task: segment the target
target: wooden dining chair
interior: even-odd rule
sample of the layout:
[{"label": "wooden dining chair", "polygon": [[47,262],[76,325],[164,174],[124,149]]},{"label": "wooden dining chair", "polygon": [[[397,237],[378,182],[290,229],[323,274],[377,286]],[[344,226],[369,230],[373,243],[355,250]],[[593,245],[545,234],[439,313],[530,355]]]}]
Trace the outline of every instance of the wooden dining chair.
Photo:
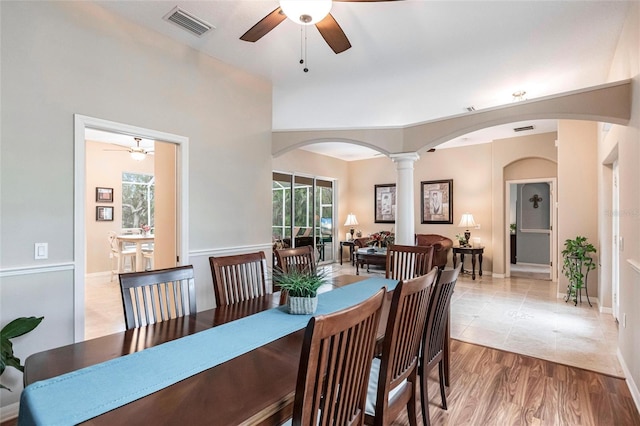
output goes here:
[{"label": "wooden dining chair", "polygon": [[367,393],[367,381],[372,362],[379,321],[386,289],[382,288],[373,296],[358,304],[332,314],[322,315],[311,318],[306,328],[298,372],[294,402],[292,425],[364,425],[364,411]]},{"label": "wooden dining chair", "polygon": [[193,265],[150,271],[120,274],[119,276],[125,319],[126,329],[131,329],[191,314],[196,312],[196,301]]},{"label": "wooden dining chair", "polygon": [[315,263],[315,259],[313,246],[301,246],[301,247],[281,249],[277,249],[276,252],[277,268],[279,268],[286,273],[290,271],[294,268],[300,271],[314,271],[316,267]]},{"label": "wooden dining chair", "polygon": [[408,280],[429,273],[433,266],[433,262],[434,246],[429,246],[392,245],[387,248],[386,269],[386,278],[398,280]]},{"label": "wooden dining chair", "polygon": [[209,257],[216,302],[216,306],[220,306],[232,304],[264,295],[270,292],[267,284],[268,283],[266,257],[263,251],[258,252],[236,255],[216,257]]},{"label": "wooden dining chair", "polygon": [[453,270],[441,270],[431,293],[428,310],[427,322],[423,333],[422,348],[419,365],[420,386],[423,424],[430,425],[429,417],[428,378],[430,372],[437,364],[439,372],[439,381],[442,405],[443,410],[447,409],[445,386],[444,367],[445,346],[447,342],[446,328],[448,320],[451,299],[462,265],[461,263]]},{"label": "wooden dining chair", "polygon": [[418,361],[427,314],[427,310],[431,288],[437,274],[437,267],[427,274],[398,283],[393,292],[381,355],[373,360],[369,380],[365,424],[376,425],[389,425],[399,414],[406,407],[410,425],[417,425],[416,401],[418,388]]}]

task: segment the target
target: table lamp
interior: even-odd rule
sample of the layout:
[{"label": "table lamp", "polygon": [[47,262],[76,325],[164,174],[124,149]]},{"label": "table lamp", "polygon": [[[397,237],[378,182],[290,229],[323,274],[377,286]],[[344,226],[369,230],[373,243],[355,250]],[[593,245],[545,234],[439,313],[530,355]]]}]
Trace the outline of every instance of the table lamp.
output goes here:
[{"label": "table lamp", "polygon": [[348,214],[347,219],[344,225],[345,226],[349,226],[350,228],[351,239],[353,240],[355,230],[354,225],[358,225],[358,221],[353,213],[349,213],[351,214]]},{"label": "table lamp", "polygon": [[467,228],[464,233],[465,239],[465,246],[469,246],[469,241],[471,234],[468,228],[474,227],[477,225],[476,224],[472,215],[472,214],[468,213],[464,213],[461,218],[461,220],[458,226],[459,227],[463,228]]}]

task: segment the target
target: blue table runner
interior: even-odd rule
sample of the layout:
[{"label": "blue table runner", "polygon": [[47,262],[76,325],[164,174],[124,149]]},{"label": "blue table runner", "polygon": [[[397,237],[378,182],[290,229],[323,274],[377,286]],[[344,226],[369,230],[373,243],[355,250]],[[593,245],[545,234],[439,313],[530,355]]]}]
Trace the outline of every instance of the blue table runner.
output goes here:
[{"label": "blue table runner", "polygon": [[[148,395],[294,332],[305,328],[312,315],[289,315],[284,306],[268,310],[191,335],[134,353],[29,385],[22,391],[18,422],[19,426],[40,425],[67,425],[80,423]],[[394,289],[398,281],[379,278],[371,278],[320,294],[316,315],[332,313],[363,301],[385,285],[389,291]],[[171,362],[171,368],[162,368],[170,358],[180,362]]]}]

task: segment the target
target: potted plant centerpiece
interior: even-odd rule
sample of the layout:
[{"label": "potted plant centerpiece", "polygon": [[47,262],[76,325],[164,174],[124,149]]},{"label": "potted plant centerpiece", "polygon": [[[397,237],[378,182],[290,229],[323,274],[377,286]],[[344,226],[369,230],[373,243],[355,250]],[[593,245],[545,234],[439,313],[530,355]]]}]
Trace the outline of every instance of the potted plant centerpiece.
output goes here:
[{"label": "potted plant centerpiece", "polygon": [[[11,339],[21,336],[31,331],[37,327],[43,319],[43,317],[20,317],[10,322],[6,325],[0,331],[1,358],[0,359],[0,377],[4,372],[6,367],[12,367],[24,373],[24,367],[21,363],[20,359],[15,356],[13,352],[13,347]],[[6,389],[10,391],[12,390],[0,383],[0,389]]]},{"label": "potted plant centerpiece", "polygon": [[370,235],[370,240],[367,244],[370,246],[376,247],[379,249],[385,248],[390,245],[394,244],[395,238],[394,234],[389,231],[381,231]]},{"label": "potted plant centerpiece", "polygon": [[317,291],[327,280],[327,273],[325,269],[309,268],[292,268],[286,272],[279,269],[274,269],[274,280],[281,290],[287,293],[287,306],[290,314],[299,314],[306,315],[315,313],[318,302]]},{"label": "potted plant centerpiece", "polygon": [[563,265],[562,272],[569,280],[566,301],[572,298],[577,305],[577,296],[582,288],[586,286],[586,282],[589,271],[595,269],[596,265],[590,254],[596,254],[596,249],[592,244],[587,242],[587,237],[578,236],[574,239],[567,239],[564,244],[565,248],[562,252],[563,260]]}]

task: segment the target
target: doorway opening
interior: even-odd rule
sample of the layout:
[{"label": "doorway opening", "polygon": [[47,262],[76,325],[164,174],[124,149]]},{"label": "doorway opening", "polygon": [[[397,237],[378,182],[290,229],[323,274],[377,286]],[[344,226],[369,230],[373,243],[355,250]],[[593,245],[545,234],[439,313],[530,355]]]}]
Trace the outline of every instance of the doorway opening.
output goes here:
[{"label": "doorway opening", "polygon": [[556,252],[555,222],[556,218],[555,209],[555,178],[547,180],[541,179],[534,179],[507,181],[506,192],[507,223],[506,260],[506,276],[528,278],[557,281]]},{"label": "doorway opening", "polygon": [[[114,263],[109,242],[109,233],[123,237],[117,243],[119,247],[124,246],[126,237],[135,235],[144,238],[145,252],[143,257],[142,243],[133,243],[141,246],[135,257],[131,256],[125,268],[115,272],[174,266],[188,263],[188,138],[181,136],[85,116],[75,115],[75,221],[74,254],[76,267],[74,280],[75,298],[75,341],[85,340],[86,316],[86,293],[87,277],[92,274],[106,276],[106,281],[110,281]],[[144,148],[145,154],[136,156],[137,150],[111,143],[105,143],[88,140],[86,134],[94,130],[107,134],[136,140],[135,146]],[[147,240],[152,240],[154,254],[147,256],[149,249]],[[144,146],[137,139],[149,140],[150,146]],[[98,187],[102,188],[102,200],[98,198]],[[107,153],[116,158],[109,159]]]}]

